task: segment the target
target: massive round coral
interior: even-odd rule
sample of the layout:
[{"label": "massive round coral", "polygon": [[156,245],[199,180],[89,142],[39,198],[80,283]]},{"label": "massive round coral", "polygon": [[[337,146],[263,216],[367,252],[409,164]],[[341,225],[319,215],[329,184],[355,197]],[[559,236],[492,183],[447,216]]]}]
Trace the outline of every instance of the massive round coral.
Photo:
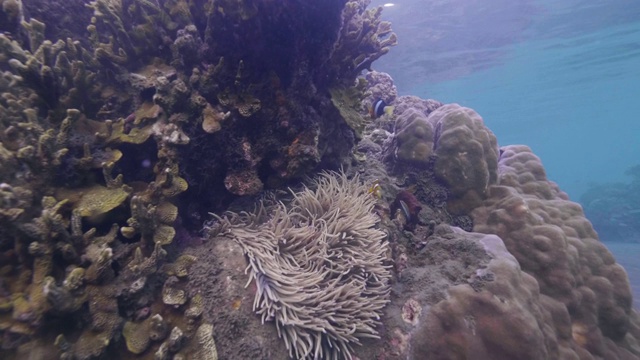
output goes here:
[{"label": "massive round coral", "polygon": [[540,159],[525,145],[502,147],[498,168],[500,184],[489,187],[488,197],[481,206],[473,210],[474,230],[479,232],[498,235],[502,238],[507,248],[519,262],[523,271],[535,277],[540,287],[541,301],[545,308],[554,314],[554,326],[559,336],[566,335],[567,339],[558,344],[561,352],[578,354],[581,358],[587,358],[585,354],[610,359],[624,359],[640,356],[640,348],[634,344],[639,335],[638,317],[632,308],[632,297],[628,278],[624,270],[601,242],[579,205],[568,200],[567,195],[558,189],[556,184],[548,181]]}]

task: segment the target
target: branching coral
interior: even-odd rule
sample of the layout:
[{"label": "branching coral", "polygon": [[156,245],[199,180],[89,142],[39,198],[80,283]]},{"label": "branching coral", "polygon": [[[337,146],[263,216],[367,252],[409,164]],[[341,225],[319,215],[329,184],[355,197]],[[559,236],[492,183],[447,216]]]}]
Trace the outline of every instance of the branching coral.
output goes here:
[{"label": "branching coral", "polygon": [[[87,27],[94,50],[94,54],[97,59],[106,65],[116,68],[129,65],[140,59],[160,55],[158,50],[170,46],[165,41],[169,33],[174,33],[178,25],[165,10],[155,2],[144,0],[133,1],[124,3],[116,0],[95,0],[86,5],[94,10],[94,15],[91,20],[91,24]],[[184,21],[184,16],[190,17],[188,10],[178,16]],[[171,7],[172,3],[166,6]],[[107,39],[106,34],[110,35]]]},{"label": "branching coral", "polygon": [[[187,116],[175,110],[189,100],[189,90],[170,67],[157,63],[149,65],[150,71],[118,77],[118,84],[107,78],[114,74],[113,68],[100,63],[75,40],[45,41],[44,24],[32,19],[23,24],[31,47],[24,49],[18,36],[0,35],[0,59],[8,63],[0,77],[0,254],[3,259],[14,258],[0,272],[0,303],[12,313],[1,318],[0,333],[3,350],[24,352],[18,356],[40,357],[35,352],[17,349],[23,342],[40,343],[53,352],[53,342],[43,342],[38,337],[56,337],[61,358],[89,359],[103,356],[108,347],[118,346],[114,340],[125,321],[139,321],[132,313],[151,304],[154,291],[159,292],[165,276],[161,269],[167,253],[161,247],[171,244],[175,233],[173,226],[179,209],[170,201],[187,188],[187,182],[179,176],[176,147],[188,144],[189,138],[180,130]],[[116,163],[151,143],[147,150],[157,150],[156,156],[148,152],[145,166],[156,178],[148,177],[131,187],[133,177],[128,164]],[[71,329],[56,326],[56,321],[65,321],[67,317],[90,319],[91,326],[82,325]],[[175,265],[171,271],[181,278],[186,277],[186,267]],[[121,243],[125,236],[139,240],[139,246]],[[132,100],[140,107],[130,117],[117,119],[131,111]],[[190,337],[201,322],[195,318],[192,330],[185,330]],[[106,234],[99,235],[111,221],[115,222]],[[127,34],[119,34],[120,50]],[[199,344],[190,344],[192,353]],[[177,283],[171,290],[180,291]]]},{"label": "branching coral", "polygon": [[358,178],[350,179],[340,173],[323,173],[314,183],[315,189],[306,188],[293,194],[293,200],[286,206],[280,202],[272,206],[260,203],[255,213],[234,214],[221,220],[227,236],[236,240],[243,248],[248,258],[249,283],[255,282],[257,289],[253,305],[254,310],[264,321],[275,321],[278,331],[292,357],[322,359],[351,358],[352,344],[360,344],[360,338],[379,338],[376,329],[382,310],[389,300],[390,267],[385,264],[388,248],[385,238],[385,233],[375,228],[378,218],[372,211],[376,200],[368,192],[368,187],[360,183]]},{"label": "branching coral", "polygon": [[60,112],[59,117],[64,113],[57,108],[60,104],[66,107],[89,108],[95,104],[95,99],[99,98],[98,87],[95,82],[96,78],[96,73],[88,68],[94,68],[97,63],[81,46],[79,42],[69,39],[65,41],[61,39],[54,43],[48,40],[44,40],[45,24],[31,18],[30,22],[21,23],[29,36],[30,51],[21,48],[17,41],[11,39],[5,35],[0,35],[0,57],[9,57],[8,63],[16,74],[20,75],[19,82],[31,87],[50,110]]},{"label": "branching coral", "polygon": [[0,0],[0,31],[10,31],[17,27],[23,18],[22,0]]},{"label": "branching coral", "polygon": [[[74,16],[83,31],[60,29],[68,21],[34,15],[42,12],[25,11],[31,18],[21,24],[23,31],[0,34],[0,62],[5,63],[0,79],[0,259],[12,259],[0,270],[0,310],[10,307],[12,319],[0,323],[2,347],[16,352],[24,341],[31,344],[56,337],[61,357],[83,359],[105,356],[110,350],[125,351],[123,342],[116,341],[123,324],[141,324],[159,300],[162,288],[165,306],[183,310],[194,299],[185,290],[186,264],[170,265],[177,224],[187,216],[197,219],[205,205],[184,197],[219,199],[219,190],[236,195],[253,195],[283,179],[302,177],[320,165],[340,161],[349,156],[354,137],[347,124],[358,128],[362,119],[352,111],[337,111],[329,100],[329,86],[346,92],[336,100],[348,100],[353,89],[334,82],[327,73],[348,74],[351,86],[360,55],[383,54],[389,27],[379,21],[379,12],[350,7],[344,28],[360,46],[353,54],[349,45],[333,53],[345,0],[331,1],[321,7],[265,1],[202,1],[94,0],[73,3],[71,9],[86,6],[83,11],[62,11],[61,2],[51,2],[52,14],[71,13],[88,17]],[[325,248],[318,248],[317,260],[328,253],[329,259],[311,270],[331,270],[322,280],[329,296],[339,297],[350,310],[361,293],[375,300],[351,314],[336,310],[319,318],[329,334],[319,333],[311,318],[324,311],[331,301],[318,302],[302,324],[280,323],[279,328],[296,353],[335,356],[338,352],[349,353],[351,346],[364,336],[375,336],[375,320],[386,300],[388,275],[381,261],[385,249],[366,200],[360,219],[344,201],[322,214],[296,214],[292,220],[300,225],[306,215],[315,225],[309,227]],[[206,352],[212,357],[212,331],[192,305],[184,332],[163,356],[178,354],[178,343],[186,342],[181,354]],[[69,317],[88,320],[74,328],[57,328]],[[129,352],[156,351],[153,341]],[[273,304],[264,313],[276,319],[278,311]],[[282,171],[265,182],[269,167]],[[343,216],[353,216],[357,225],[343,223]],[[324,67],[332,53],[337,56],[331,67]],[[306,255],[286,246],[292,257]],[[204,156],[197,144],[214,150]],[[366,249],[352,255],[350,246]],[[187,165],[197,162],[205,171]],[[266,275],[254,275],[263,284]],[[344,326],[359,323],[355,331]],[[263,46],[278,43],[288,48]],[[214,187],[208,180],[216,172]],[[312,301],[310,292],[302,301]],[[282,236],[294,236],[294,229]]]},{"label": "branching coral", "polygon": [[342,14],[341,25],[338,38],[331,52],[331,62],[335,65],[336,78],[350,81],[363,70],[370,69],[372,63],[390,50],[390,47],[397,45],[397,38],[391,29],[391,23],[381,20],[382,8],[366,9],[372,0],[351,0],[346,3]]}]

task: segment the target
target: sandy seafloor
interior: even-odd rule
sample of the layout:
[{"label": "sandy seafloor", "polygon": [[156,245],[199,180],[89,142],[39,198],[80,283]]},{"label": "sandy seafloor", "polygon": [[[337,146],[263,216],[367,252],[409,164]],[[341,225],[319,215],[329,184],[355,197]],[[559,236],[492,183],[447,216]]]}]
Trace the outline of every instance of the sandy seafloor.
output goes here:
[{"label": "sandy seafloor", "polygon": [[630,243],[603,242],[606,246],[614,255],[618,263],[624,267],[628,274],[631,285],[634,301],[634,307],[636,310],[640,310],[640,244]]}]

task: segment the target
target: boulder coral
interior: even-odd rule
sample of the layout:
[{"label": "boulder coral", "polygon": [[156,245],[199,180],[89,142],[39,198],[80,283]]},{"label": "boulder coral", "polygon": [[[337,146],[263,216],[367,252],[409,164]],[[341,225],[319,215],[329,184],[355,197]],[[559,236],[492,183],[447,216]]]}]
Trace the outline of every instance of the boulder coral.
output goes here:
[{"label": "boulder coral", "polygon": [[481,117],[472,109],[461,107],[456,104],[448,104],[437,109],[429,115],[429,121],[434,125],[435,135],[434,152],[436,156],[434,170],[436,177],[444,183],[450,192],[448,207],[449,211],[457,214],[466,213],[478,205],[486,195],[489,186],[497,183],[497,163],[499,154],[496,136],[485,126]]},{"label": "boulder coral", "polygon": [[435,141],[434,136],[435,134],[433,126],[420,111],[413,109],[408,109],[401,114],[396,120],[395,127],[395,147],[394,154],[395,160],[401,163],[406,163],[418,166],[427,166],[431,160]]},{"label": "boulder coral", "polygon": [[561,359],[556,342],[560,340],[566,341],[570,334],[566,331],[558,337],[553,328],[552,315],[541,302],[538,284],[532,276],[522,272],[517,260],[507,250],[499,236],[476,233],[466,233],[459,229],[455,231],[480,244],[491,258],[486,266],[476,270],[476,277],[489,279],[480,290],[467,284],[456,285],[447,289],[447,297],[430,308],[427,314],[413,334],[411,341],[411,359],[476,359],[480,360],[499,359]]},{"label": "boulder coral", "polygon": [[497,184],[489,188],[488,197],[482,205],[472,211],[475,231],[494,234],[502,238],[507,248],[520,263],[523,271],[535,277],[539,285],[544,306],[556,314],[554,326],[557,331],[570,331],[571,337],[565,346],[564,352],[573,352],[582,358],[586,351],[593,356],[611,359],[623,359],[640,355],[640,348],[634,342],[640,337],[640,330],[637,326],[637,313],[633,311],[631,290],[626,273],[600,241],[590,222],[586,219],[580,205],[569,201],[567,196],[553,183],[547,180],[545,171],[539,158],[526,146],[508,146],[502,148],[498,167],[499,179]]},{"label": "boulder coral", "polygon": [[478,205],[486,196],[488,187],[497,181],[497,163],[499,154],[496,137],[484,124],[483,120],[474,110],[454,104],[441,105],[436,102],[420,101],[410,101],[418,106],[402,107],[406,109],[398,114],[395,121],[393,141],[388,151],[389,159],[395,163],[421,169],[432,169],[437,179],[449,190],[448,209],[451,214],[465,214]]}]

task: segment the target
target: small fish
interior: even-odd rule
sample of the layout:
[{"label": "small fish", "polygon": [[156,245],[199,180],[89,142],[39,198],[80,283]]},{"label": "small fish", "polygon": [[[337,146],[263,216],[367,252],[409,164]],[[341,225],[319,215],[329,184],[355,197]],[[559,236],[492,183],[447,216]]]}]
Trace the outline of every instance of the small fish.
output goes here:
[{"label": "small fish", "polygon": [[384,100],[380,99],[379,99],[373,103],[369,108],[369,115],[374,119],[379,117],[385,114],[390,116],[393,112],[394,107],[392,106],[388,106]]},{"label": "small fish", "polygon": [[379,183],[379,181],[380,180],[376,179],[369,188],[368,191],[369,194],[371,194],[377,198],[380,199],[382,198],[382,189]]},{"label": "small fish", "polygon": [[241,299],[235,299],[232,304],[233,311],[234,310],[238,310],[240,308],[242,301]]},{"label": "small fish", "polygon": [[403,200],[399,200],[399,202],[400,208],[408,223],[412,221],[412,218],[411,213],[407,204]]},{"label": "small fish", "polygon": [[406,190],[402,190],[397,194],[393,203],[391,203],[390,210],[390,214],[395,217],[396,213],[399,211],[406,221],[404,225],[405,230],[414,231],[420,220],[418,215],[422,209],[422,206],[413,193]]}]

